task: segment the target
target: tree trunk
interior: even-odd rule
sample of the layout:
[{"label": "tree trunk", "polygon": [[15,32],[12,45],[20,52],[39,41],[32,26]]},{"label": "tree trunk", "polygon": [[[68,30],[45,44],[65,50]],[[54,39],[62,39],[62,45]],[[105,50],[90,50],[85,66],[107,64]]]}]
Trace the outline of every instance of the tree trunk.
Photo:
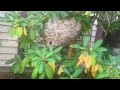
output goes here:
[{"label": "tree trunk", "polygon": [[[19,44],[18,46],[18,53],[22,59],[23,57],[24,59],[24,53],[23,55],[24,49],[19,48]],[[22,17],[26,18],[27,16],[26,12],[28,11],[21,11],[20,14]],[[18,39],[18,41],[19,41],[19,40]]]}]

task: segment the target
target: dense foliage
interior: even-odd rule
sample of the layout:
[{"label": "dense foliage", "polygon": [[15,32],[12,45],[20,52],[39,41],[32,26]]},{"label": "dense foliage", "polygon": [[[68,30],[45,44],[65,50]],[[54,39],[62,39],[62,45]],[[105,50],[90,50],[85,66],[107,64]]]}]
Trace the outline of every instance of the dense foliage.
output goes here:
[{"label": "dense foliage", "polygon": [[[22,74],[24,71],[25,67],[29,67],[33,68],[32,71],[31,76],[33,79],[36,78],[41,78],[39,79],[47,78],[51,79],[56,78],[65,79],[96,78],[96,79],[108,77],[106,78],[119,78],[120,74],[119,73],[119,56],[117,57],[111,56],[113,55],[106,56],[107,58],[106,60],[105,56],[105,52],[107,52],[106,48],[102,46],[103,40],[101,39],[96,41],[93,46],[89,46],[89,42],[90,38],[89,37],[85,37],[84,36],[82,45],[80,45],[76,43],[70,45],[70,47],[65,47],[67,48],[61,47],[63,46],[57,47],[47,46],[44,41],[44,35],[43,30],[44,32],[45,23],[49,20],[57,19],[61,19],[75,17],[76,21],[82,24],[82,28],[80,32],[80,34],[84,34],[85,32],[89,32],[91,29],[92,24],[95,19],[97,19],[99,24],[103,27],[104,32],[106,33],[105,35],[119,28],[119,12],[107,11],[28,11],[27,13],[26,11],[27,17],[22,17],[20,13],[18,12],[11,12],[6,14],[6,21],[11,23],[11,27],[9,32],[12,37],[16,35],[19,39],[19,48],[25,49],[24,50],[24,58],[22,58],[18,55],[14,58],[6,62],[6,64],[10,64],[13,63],[11,70],[14,74],[18,74],[16,73]],[[42,40],[40,38],[41,36]],[[35,42],[37,41],[38,43]]]}]

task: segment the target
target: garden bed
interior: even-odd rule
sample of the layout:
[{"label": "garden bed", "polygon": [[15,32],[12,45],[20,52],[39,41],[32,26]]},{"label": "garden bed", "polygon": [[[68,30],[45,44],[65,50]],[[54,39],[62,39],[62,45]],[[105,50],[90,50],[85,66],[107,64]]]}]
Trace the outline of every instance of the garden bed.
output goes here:
[{"label": "garden bed", "polygon": [[16,75],[18,74],[14,75],[9,72],[0,72],[0,79],[30,79],[31,77],[30,78],[30,73],[25,73],[21,75]]}]

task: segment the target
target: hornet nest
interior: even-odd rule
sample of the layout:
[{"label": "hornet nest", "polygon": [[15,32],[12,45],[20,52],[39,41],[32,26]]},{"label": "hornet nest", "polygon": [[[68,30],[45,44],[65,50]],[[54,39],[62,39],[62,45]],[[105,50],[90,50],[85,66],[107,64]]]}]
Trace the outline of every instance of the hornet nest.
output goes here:
[{"label": "hornet nest", "polygon": [[69,19],[65,19],[59,20],[61,19],[54,20],[52,21],[50,20],[46,23],[44,31],[45,39],[47,45],[51,45],[56,47],[57,46],[67,46],[74,42],[76,36],[80,33],[81,25],[80,23],[76,22],[75,18],[70,18],[72,19],[67,20]]}]

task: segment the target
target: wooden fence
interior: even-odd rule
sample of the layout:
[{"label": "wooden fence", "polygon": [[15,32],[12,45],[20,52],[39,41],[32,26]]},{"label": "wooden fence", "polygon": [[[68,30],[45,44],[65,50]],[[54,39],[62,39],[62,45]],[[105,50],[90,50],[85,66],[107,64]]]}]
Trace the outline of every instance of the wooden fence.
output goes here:
[{"label": "wooden fence", "polygon": [[0,48],[0,66],[9,66],[5,64],[6,61],[14,57],[15,53],[16,55],[18,51],[18,41],[17,37],[12,38],[8,33],[10,26],[10,24],[6,23],[0,23],[0,39],[1,43]]}]

